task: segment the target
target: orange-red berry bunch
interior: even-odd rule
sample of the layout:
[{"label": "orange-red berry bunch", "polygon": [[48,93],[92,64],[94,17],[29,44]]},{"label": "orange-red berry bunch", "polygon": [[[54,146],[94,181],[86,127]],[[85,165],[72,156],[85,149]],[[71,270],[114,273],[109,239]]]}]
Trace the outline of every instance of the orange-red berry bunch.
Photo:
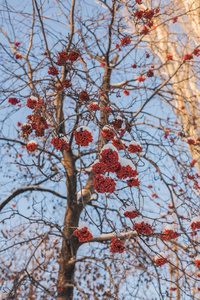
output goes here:
[{"label": "orange-red berry bunch", "polygon": [[96,111],[100,110],[100,108],[98,104],[98,102],[93,102],[95,103],[91,103],[89,106],[89,107],[92,111]]},{"label": "orange-red berry bunch", "polygon": [[35,96],[34,98],[33,96],[29,98],[28,97],[26,106],[32,109],[33,109],[33,114],[27,116],[28,121],[29,122],[21,126],[22,135],[25,139],[26,138],[30,135],[34,129],[35,131],[35,135],[38,136],[44,136],[45,129],[48,129],[49,127],[46,120],[44,116],[46,105],[43,100],[38,100]]},{"label": "orange-red berry bunch", "polygon": [[22,133],[22,137],[27,138],[28,138],[28,137],[32,132],[33,130],[31,125],[27,123],[26,123],[22,125],[21,128]]},{"label": "orange-red berry bunch", "polygon": [[86,91],[82,90],[79,94],[79,98],[81,101],[88,102],[90,99],[88,93]]},{"label": "orange-red berry bunch", "polygon": [[124,37],[120,40],[121,44],[121,46],[126,46],[130,44],[131,42],[130,38],[126,36]]},{"label": "orange-red berry bunch", "polygon": [[146,221],[143,221],[143,219],[139,219],[135,220],[135,222],[133,228],[138,234],[143,234],[148,235],[152,233],[152,228],[150,224]]},{"label": "orange-red berry bunch", "polygon": [[35,109],[35,108],[37,104],[38,103],[37,98],[33,97],[31,97],[27,99],[27,103],[26,106],[31,109]]},{"label": "orange-red berry bunch", "polygon": [[35,152],[38,146],[37,142],[34,140],[30,141],[29,141],[26,146],[27,151],[31,152]]},{"label": "orange-red berry bunch", "polygon": [[111,124],[112,124],[112,125],[115,129],[116,130],[120,129],[122,125],[123,121],[121,117],[118,117],[114,119]]},{"label": "orange-red berry bunch", "polygon": [[127,148],[126,144],[122,142],[118,139],[112,139],[112,145],[118,149],[116,150],[124,150],[122,149]]},{"label": "orange-red berry bunch", "polygon": [[115,237],[113,237],[111,241],[111,243],[109,247],[110,247],[110,252],[113,253],[123,253],[125,249],[125,248],[122,243],[121,240]]},{"label": "orange-red berry bunch", "polygon": [[162,252],[158,254],[157,254],[155,258],[155,263],[159,266],[161,266],[167,263],[168,263],[168,262],[167,258],[166,258],[164,253]]},{"label": "orange-red berry bunch", "polygon": [[138,175],[137,171],[133,169],[130,165],[126,165],[126,166],[121,165],[119,169],[116,173],[118,179],[125,179],[129,177],[129,178],[134,177],[136,177]]},{"label": "orange-red berry bunch", "polygon": [[197,256],[195,259],[195,263],[197,268],[200,268],[200,256]]},{"label": "orange-red berry bunch", "polygon": [[132,178],[126,181],[128,186],[131,187],[136,186],[134,187],[139,187],[140,184],[138,178]]},{"label": "orange-red berry bunch", "polygon": [[70,79],[65,79],[62,83],[57,85],[56,87],[57,91],[58,89],[59,91],[65,89],[63,88],[67,88],[71,87],[71,83]]},{"label": "orange-red berry bunch", "polygon": [[72,62],[76,61],[79,57],[79,53],[75,51],[71,51],[68,55],[68,60],[70,60]]},{"label": "orange-red berry bunch", "polygon": [[45,118],[39,114],[37,113],[35,113],[32,115],[27,116],[27,117],[29,120],[33,130],[35,130],[35,135],[39,137],[45,136],[44,135],[45,129],[48,129],[49,127]]},{"label": "orange-red berry bunch", "polygon": [[103,164],[105,169],[103,170],[106,172],[111,172],[113,173],[117,171],[120,167],[118,152],[114,150],[116,149],[114,147],[110,149],[111,144],[110,146],[104,146],[100,154],[100,163],[102,163]]},{"label": "orange-red berry bunch", "polygon": [[92,136],[91,131],[88,127],[84,126],[79,127],[75,132],[74,130],[74,134],[75,140],[77,145],[86,146],[88,146],[93,140]]},{"label": "orange-red berry bunch", "polygon": [[21,101],[19,100],[18,99],[13,97],[14,98],[10,98],[8,99],[8,103],[13,104],[11,105],[15,105],[19,103]]},{"label": "orange-red berry bunch", "polygon": [[74,235],[78,237],[79,242],[84,242],[88,240],[91,240],[93,236],[92,235],[90,231],[89,231],[87,227],[84,227],[82,228],[79,229],[78,227],[73,233]]},{"label": "orange-red berry bunch", "polygon": [[58,54],[57,65],[61,66],[65,64],[68,59],[67,53],[64,51],[60,52],[58,52]]},{"label": "orange-red berry bunch", "polygon": [[200,229],[200,217],[194,217],[191,222],[191,226],[190,224],[192,230],[195,231],[196,229]]},{"label": "orange-red berry bunch", "polygon": [[58,75],[59,73],[57,69],[55,68],[57,67],[51,66],[49,68],[48,74],[54,76]]},{"label": "orange-red berry bunch", "polygon": [[181,234],[176,232],[169,228],[169,229],[166,227],[163,232],[160,236],[161,239],[167,240],[171,240],[175,239],[180,236],[181,236]]},{"label": "orange-red berry bunch", "polygon": [[93,180],[94,188],[98,193],[112,193],[116,190],[115,189],[116,184],[113,178],[107,176],[96,174]]},{"label": "orange-red berry bunch", "polygon": [[131,219],[133,219],[139,216],[138,210],[137,212],[133,206],[129,206],[127,207],[126,208],[124,213],[124,217]]},{"label": "orange-red berry bunch", "polygon": [[109,127],[105,126],[104,127],[102,130],[102,137],[108,140],[112,140],[115,136],[115,132],[114,134],[111,129]]},{"label": "orange-red berry bunch", "polygon": [[193,59],[193,55],[191,54],[186,54],[185,56],[184,54],[183,60],[185,61]]},{"label": "orange-red berry bunch", "polygon": [[[125,179],[128,177],[131,179],[127,181],[128,186],[132,187],[133,186],[139,186],[139,182],[137,178],[135,178],[138,174],[136,170],[135,171],[135,167],[131,161],[127,159],[119,157],[118,154],[117,150],[113,145],[109,144],[106,144],[102,149],[100,155],[100,160],[95,162],[93,165],[92,169],[93,173],[98,174],[98,175],[102,174],[106,172],[116,173],[118,179]],[[104,192],[105,188],[98,187],[98,183],[99,185],[101,180],[104,185],[105,185],[105,180],[110,181],[108,182],[113,184],[113,191],[114,189],[115,184],[114,183],[114,179],[113,179],[109,177],[102,176],[98,176],[96,175],[94,178],[95,188],[97,192],[100,190]]]},{"label": "orange-red berry bunch", "polygon": [[56,137],[53,137],[51,140],[51,144],[53,145],[55,149],[60,150],[64,150],[69,151],[69,143],[67,143],[64,139]]},{"label": "orange-red berry bunch", "polygon": [[131,153],[141,153],[143,149],[142,148],[140,144],[138,142],[132,141],[129,145],[128,151]]}]

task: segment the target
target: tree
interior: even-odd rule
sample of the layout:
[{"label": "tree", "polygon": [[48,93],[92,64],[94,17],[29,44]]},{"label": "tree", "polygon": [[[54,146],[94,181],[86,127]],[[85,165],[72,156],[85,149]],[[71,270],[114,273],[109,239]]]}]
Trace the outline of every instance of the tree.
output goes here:
[{"label": "tree", "polygon": [[[13,9],[12,2],[4,1],[2,10],[1,71],[4,76],[1,83],[2,103],[1,135],[2,151],[2,199],[0,204],[2,223],[0,278],[4,292],[9,294],[9,299],[134,299],[163,299],[167,297],[181,299],[198,299],[199,266],[197,233],[200,225],[198,201],[199,195],[199,177],[191,154],[198,153],[199,139],[187,132],[183,126],[189,125],[181,114],[181,124],[173,111],[163,103],[163,99],[172,105],[171,98],[181,97],[176,90],[190,83],[190,78],[176,80],[180,69],[193,67],[195,73],[198,67],[188,55],[198,54],[198,47],[185,52],[181,60],[166,73],[167,66],[171,66],[171,57],[166,58],[165,51],[161,60],[146,51],[147,39],[163,22],[162,18],[169,9],[168,5],[161,8],[157,5],[140,12],[141,1],[125,2],[118,1],[72,2],[40,3],[34,0],[31,7],[29,2]],[[124,13],[131,14],[131,27],[127,22]],[[127,32],[134,25],[134,32]],[[151,50],[155,46],[151,41]]]},{"label": "tree", "polygon": [[[198,112],[199,101],[198,100],[200,95],[198,85],[199,78],[198,57],[200,55],[199,32],[200,27],[199,16],[200,8],[198,2],[185,0],[187,1],[180,1],[170,2],[167,8],[167,13],[162,13],[162,8],[160,13],[154,20],[154,26],[145,39],[145,47],[147,47],[151,53],[157,57],[159,64],[162,63],[162,68],[156,70],[156,73],[160,75],[164,81],[165,80],[170,77],[172,77],[169,84],[165,85],[165,92],[163,95],[163,101],[168,103],[172,110],[177,116],[177,120],[181,126],[186,137],[191,137],[198,139],[199,135]],[[199,171],[199,152],[197,147],[189,146],[190,151]],[[152,8],[150,1],[143,1],[139,7],[142,11]],[[130,17],[130,13],[135,18],[130,10],[131,7],[126,6],[126,11]],[[133,22],[128,22],[128,25],[135,31],[136,29]]]}]

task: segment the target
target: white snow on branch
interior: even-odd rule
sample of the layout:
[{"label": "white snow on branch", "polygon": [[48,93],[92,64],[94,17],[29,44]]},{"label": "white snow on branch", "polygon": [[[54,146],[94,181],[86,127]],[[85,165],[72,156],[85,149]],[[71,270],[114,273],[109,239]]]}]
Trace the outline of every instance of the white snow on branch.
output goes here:
[{"label": "white snow on branch", "polygon": [[128,83],[130,81],[125,80],[125,81],[119,83],[113,84],[111,84],[112,89],[113,88],[117,88],[122,87]]},{"label": "white snow on branch", "polygon": [[92,195],[90,199],[91,200],[97,200],[98,199],[98,195],[96,194],[92,194]]},{"label": "white snow on branch", "polygon": [[129,238],[137,236],[137,232],[135,231],[127,231],[129,232],[122,233],[118,233],[104,234],[93,236],[93,238],[88,242],[103,241],[107,241],[112,239],[112,238],[117,236],[118,238],[123,239]]},{"label": "white snow on branch", "polygon": [[105,150],[110,149],[112,151],[116,151],[118,154],[118,151],[116,147],[111,144],[106,144],[106,146],[105,144],[101,150],[100,155],[104,149]]},{"label": "white snow on branch", "polygon": [[83,125],[79,126],[76,130],[78,132],[87,130],[85,131],[87,131],[91,133],[93,132],[91,130],[88,126]]},{"label": "white snow on branch", "polygon": [[83,189],[77,192],[77,201],[79,204],[80,199],[87,193],[87,190]]}]

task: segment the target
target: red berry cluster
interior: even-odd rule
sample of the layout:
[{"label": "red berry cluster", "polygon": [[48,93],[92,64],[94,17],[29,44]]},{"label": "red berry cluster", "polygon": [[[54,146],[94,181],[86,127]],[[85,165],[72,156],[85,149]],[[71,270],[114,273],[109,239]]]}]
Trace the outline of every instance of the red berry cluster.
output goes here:
[{"label": "red berry cluster", "polygon": [[130,165],[125,165],[127,166],[121,166],[117,172],[116,173],[118,179],[126,179],[127,177],[131,178],[132,177],[136,177],[138,175],[137,171],[132,169]]},{"label": "red berry cluster", "polygon": [[68,59],[68,57],[65,51],[61,51],[63,52],[58,52],[58,54],[57,65],[61,66],[65,64]]},{"label": "red berry cluster", "polygon": [[112,125],[115,129],[116,130],[120,129],[122,125],[123,121],[121,118],[116,118],[116,120],[115,118],[111,124],[112,124]]},{"label": "red berry cluster", "polygon": [[128,150],[130,153],[141,153],[143,149],[142,148],[139,144],[130,144]]},{"label": "red berry cluster", "polygon": [[33,130],[35,130],[35,135],[39,137],[45,136],[44,135],[45,129],[47,129],[49,128],[49,124],[48,126],[47,122],[43,116],[41,116],[37,111],[32,115],[27,116],[27,118],[28,118]]},{"label": "red berry cluster", "polygon": [[57,69],[55,68],[57,67],[51,66],[49,68],[48,74],[54,76],[58,75],[59,73]]},{"label": "red berry cluster", "polygon": [[131,187],[136,186],[134,187],[139,187],[140,184],[138,178],[132,178],[126,181],[128,186]]},{"label": "red berry cluster", "polygon": [[21,101],[16,98],[9,98],[8,100],[8,104],[9,103],[13,105],[15,105],[19,103]]},{"label": "red berry cluster", "polygon": [[131,219],[133,219],[139,216],[138,212],[135,210],[131,211],[127,211],[124,213],[124,217]]},{"label": "red berry cluster", "polygon": [[172,60],[173,59],[173,55],[167,54],[166,56],[167,60]]},{"label": "red berry cluster", "polygon": [[94,111],[100,110],[100,108],[98,104],[99,103],[94,103],[96,102],[92,103],[89,105],[89,108]]},{"label": "red berry cluster", "polygon": [[116,184],[113,178],[104,176],[102,175],[95,175],[94,180],[93,178],[94,189],[99,193],[112,193],[116,190],[115,189]]},{"label": "red berry cluster", "polygon": [[117,171],[120,167],[119,158],[117,151],[113,151],[113,150],[109,148],[101,151],[100,156],[101,156],[100,161],[104,166],[105,167],[104,172],[111,172],[113,173]]},{"label": "red berry cluster", "polygon": [[85,130],[81,128],[80,129],[79,131],[74,131],[74,135],[75,139],[77,145],[86,146],[88,146],[90,142],[94,141],[93,140],[91,132],[87,130]]},{"label": "red berry cluster", "polygon": [[71,51],[68,55],[68,59],[72,62],[76,61],[79,57],[79,53],[75,51]]},{"label": "red berry cluster", "polygon": [[105,172],[106,166],[105,164],[101,162],[99,162],[95,163],[92,167],[92,172],[96,174],[103,174]]},{"label": "red berry cluster", "polygon": [[200,56],[200,49],[196,48],[195,50],[194,48],[193,54],[196,56]]},{"label": "red berry cluster", "polygon": [[151,20],[153,17],[155,13],[153,9],[150,10],[146,9],[148,10],[144,11],[143,15],[143,19],[144,18],[148,20]]},{"label": "red berry cluster", "polygon": [[15,42],[14,45],[16,47],[18,47],[22,44],[19,42]]},{"label": "red berry cluster", "polygon": [[194,145],[195,143],[195,139],[191,138],[189,138],[188,137],[187,142],[189,145]]},{"label": "red berry cluster", "polygon": [[33,152],[37,149],[38,145],[36,142],[29,142],[26,146],[27,151],[32,152]]},{"label": "red berry cluster", "polygon": [[115,136],[115,135],[110,129],[104,128],[102,130],[102,137],[108,140],[112,140]]},{"label": "red berry cluster", "polygon": [[26,123],[21,126],[22,135],[21,133],[22,137],[27,138],[28,138],[28,137],[32,132],[33,130],[31,125],[27,123]]},{"label": "red berry cluster", "polygon": [[139,82],[143,82],[147,79],[145,77],[139,76],[138,79]]},{"label": "red berry cluster", "polygon": [[122,243],[121,240],[115,237],[113,237],[111,241],[111,245],[109,246],[110,248],[110,252],[113,253],[123,253],[125,249],[125,248]]},{"label": "red berry cluster", "polygon": [[181,236],[181,234],[173,231],[174,230],[170,230],[166,229],[162,232],[164,233],[160,235],[160,238],[166,240],[170,240],[175,239],[180,236]]},{"label": "red berry cluster", "polygon": [[15,57],[17,60],[20,59],[22,59],[22,56],[20,54],[16,54]]},{"label": "red berry cluster", "polygon": [[135,0],[136,3],[140,5],[142,4],[142,0]]},{"label": "red berry cluster", "polygon": [[118,149],[116,150],[124,150],[122,149],[127,148],[126,144],[122,142],[118,139],[112,139],[112,145]]},{"label": "red berry cluster", "polygon": [[86,227],[84,227],[80,229],[77,228],[73,233],[74,235],[78,237],[79,242],[84,242],[88,240],[91,240],[93,236],[92,235],[88,230],[88,228]]},{"label": "red berry cluster", "polygon": [[87,92],[83,90],[80,94],[79,92],[79,99],[82,101],[88,102],[90,100],[89,96]]},{"label": "red berry cluster", "polygon": [[139,234],[143,234],[148,235],[152,233],[152,228],[149,224],[144,222],[144,221],[137,223],[137,221],[136,221],[133,227],[134,230]]},{"label": "red berry cluster", "polygon": [[36,106],[38,102],[36,99],[30,97],[30,98],[27,99],[27,103],[26,106],[31,109],[35,109]]},{"label": "red berry cluster", "polygon": [[57,90],[64,90],[62,89],[71,87],[71,81],[68,79],[64,80],[60,85],[59,83],[56,87]]},{"label": "red berry cluster", "polygon": [[193,230],[200,229],[200,221],[198,222],[193,222],[191,225],[191,229]]},{"label": "red berry cluster", "polygon": [[[95,163],[92,168],[93,173],[98,174],[102,174],[106,172],[116,173],[118,179],[125,179],[129,176],[130,180],[127,180],[127,185],[131,187],[135,186],[139,187],[139,182],[137,178],[132,178],[137,176],[138,174],[136,170],[133,168],[135,168],[131,161],[130,161],[126,159],[119,158],[117,150],[115,152],[115,147],[111,145],[105,145],[100,154],[100,161]],[[95,175],[94,182],[96,179],[104,181],[103,180],[103,176],[101,177],[96,177]],[[113,147],[114,149],[111,148]],[[95,187],[97,186],[96,184]]]},{"label": "red berry cluster", "polygon": [[134,16],[138,19],[142,19],[143,15],[143,11],[141,10],[136,10],[134,14]]},{"label": "red berry cluster", "polygon": [[187,54],[185,55],[184,55],[183,59],[184,61],[193,59],[193,55],[191,54]]},{"label": "red berry cluster", "polygon": [[120,40],[121,44],[121,46],[126,46],[130,44],[131,42],[130,38],[126,36],[124,37]]},{"label": "red berry cluster", "polygon": [[153,77],[154,75],[154,73],[152,69],[149,69],[147,72],[147,77]]},{"label": "red berry cluster", "polygon": [[70,147],[69,149],[69,143],[68,143],[64,140],[61,138],[55,137],[51,139],[51,143],[54,147],[55,149],[60,150],[64,150],[69,151]]},{"label": "red berry cluster", "polygon": [[165,258],[159,257],[161,258],[157,258],[155,261],[155,263],[159,266],[161,266],[167,263],[168,262],[166,258]]},{"label": "red berry cluster", "polygon": [[152,8],[151,10],[148,9],[144,11],[142,10],[136,10],[134,14],[135,18],[139,19],[143,19],[143,23],[145,24],[143,27],[143,31],[142,29],[141,34],[147,34],[149,32],[150,28],[152,28],[154,24],[153,20],[152,20],[155,15],[155,13],[158,13],[159,11],[159,9],[156,9],[155,12]]},{"label": "red berry cluster", "polygon": [[200,259],[198,258],[199,259],[195,259],[195,263],[197,268],[200,268]]},{"label": "red berry cluster", "polygon": [[[200,229],[200,217],[194,217],[191,222],[191,226],[190,224],[192,230],[194,231],[191,233],[191,236],[193,236],[197,235],[197,232],[195,232],[196,229]],[[198,186],[198,183],[197,184]]]}]

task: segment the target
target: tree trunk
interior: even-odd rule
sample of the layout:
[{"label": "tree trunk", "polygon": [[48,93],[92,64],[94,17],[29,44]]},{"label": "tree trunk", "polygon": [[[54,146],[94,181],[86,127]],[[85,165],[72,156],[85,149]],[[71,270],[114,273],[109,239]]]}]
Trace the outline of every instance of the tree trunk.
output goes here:
[{"label": "tree trunk", "polygon": [[76,174],[75,161],[73,156],[71,152],[63,151],[63,158],[64,158],[62,162],[64,167],[65,167],[67,180],[67,204],[64,221],[63,234],[62,248],[61,249],[59,270],[58,281],[58,300],[69,300],[73,299],[73,290],[74,278],[75,264],[71,262],[76,256],[77,251],[80,245],[77,239],[73,234],[78,226],[80,216],[82,209],[82,205],[77,205],[76,188]]},{"label": "tree trunk", "polygon": [[80,245],[81,244],[77,241],[77,237],[73,236],[73,231],[77,228],[81,211],[80,207],[75,202],[71,205],[67,205],[63,233],[64,235],[62,245],[60,260],[60,266],[58,278],[59,283],[58,290],[60,291],[59,295],[57,299],[60,300],[73,300],[73,289],[74,279],[75,263],[72,262],[76,256],[77,251]]}]

